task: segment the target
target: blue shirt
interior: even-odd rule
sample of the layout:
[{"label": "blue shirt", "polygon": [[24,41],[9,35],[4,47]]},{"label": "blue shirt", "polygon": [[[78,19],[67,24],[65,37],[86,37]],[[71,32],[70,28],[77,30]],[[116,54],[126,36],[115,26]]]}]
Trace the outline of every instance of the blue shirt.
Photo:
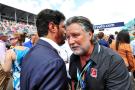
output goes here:
[{"label": "blue shirt", "polygon": [[98,41],[100,45],[102,45],[106,47],[109,47],[109,43],[103,39],[101,39]]},{"label": "blue shirt", "polygon": [[29,41],[23,44],[25,47],[32,48],[33,45],[30,39]]}]

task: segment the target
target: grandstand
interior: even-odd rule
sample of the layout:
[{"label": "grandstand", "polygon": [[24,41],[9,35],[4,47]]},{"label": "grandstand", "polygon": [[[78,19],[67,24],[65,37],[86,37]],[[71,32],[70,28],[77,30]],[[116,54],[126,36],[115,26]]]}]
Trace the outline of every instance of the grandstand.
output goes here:
[{"label": "grandstand", "polygon": [[19,21],[24,22],[30,24],[35,24],[35,21],[36,15],[22,10],[20,10],[16,8],[5,5],[0,3],[0,20],[5,19],[13,20],[17,22],[21,22]]},{"label": "grandstand", "polygon": [[35,24],[36,19],[36,15],[22,10],[20,10],[16,8],[6,5],[5,5],[1,3],[0,4],[0,32],[7,31],[20,32],[24,32],[28,33],[26,32],[31,32],[31,31],[36,29]]}]

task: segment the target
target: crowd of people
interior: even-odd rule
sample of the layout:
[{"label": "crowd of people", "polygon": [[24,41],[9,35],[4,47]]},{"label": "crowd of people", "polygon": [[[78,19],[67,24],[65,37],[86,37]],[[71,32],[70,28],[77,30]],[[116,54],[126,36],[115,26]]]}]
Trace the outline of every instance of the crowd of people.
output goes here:
[{"label": "crowd of people", "polygon": [[[104,32],[99,32],[98,34],[94,34],[93,24],[91,22],[87,17],[81,16],[73,16],[66,20],[65,16],[62,12],[55,10],[49,9],[45,9],[37,14],[36,23],[36,27],[23,24],[12,23],[6,20],[0,22],[0,74],[0,90],[134,90],[134,84],[133,84],[135,76],[135,42],[133,39],[131,42],[129,32],[126,30],[121,30],[120,32],[116,32],[117,35],[105,35]],[[9,33],[1,33],[6,31],[12,31]],[[135,35],[135,33],[132,34]]]},{"label": "crowd of people", "polygon": [[10,20],[4,19],[3,18],[0,22],[0,32],[8,32],[9,31],[22,33],[25,32],[27,33],[32,31],[36,29],[35,25],[24,23],[26,22],[18,22]]}]

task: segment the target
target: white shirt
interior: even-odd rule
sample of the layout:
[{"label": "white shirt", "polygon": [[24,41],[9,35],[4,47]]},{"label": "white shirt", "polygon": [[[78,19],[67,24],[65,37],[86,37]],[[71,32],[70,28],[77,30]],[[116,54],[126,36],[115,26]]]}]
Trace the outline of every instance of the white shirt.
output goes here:
[{"label": "white shirt", "polygon": [[6,46],[4,41],[0,40],[0,63],[2,63],[3,64],[5,59],[6,51]]},{"label": "white shirt", "polygon": [[40,39],[45,41],[49,43],[51,46],[52,44],[52,48],[53,46],[57,51],[58,53],[61,57],[63,60],[62,53],[61,55],[62,51],[59,45],[53,41],[53,40],[42,37]]},{"label": "white shirt", "polygon": [[30,39],[29,38],[25,38],[25,42],[24,43],[28,42]]},{"label": "white shirt", "polygon": [[[70,51],[71,53],[70,47],[69,49],[68,43],[66,43],[62,46],[60,46],[52,40],[51,39],[47,39],[47,38],[42,37],[39,39],[46,41],[47,42],[55,48],[60,56],[64,61],[68,61],[68,63],[64,64],[66,65],[67,74],[70,79],[70,76],[68,72],[69,71],[69,59],[71,55],[72,54],[68,52]],[[66,50],[67,48],[68,50],[69,51]]]},{"label": "white shirt", "polygon": [[68,62],[70,61],[70,57],[73,52],[72,51],[69,46],[68,42],[66,41],[65,40],[65,44],[64,44],[61,46],[60,46],[62,50],[65,50],[63,51],[67,53],[63,53],[63,56],[65,56],[65,61],[69,61]]}]

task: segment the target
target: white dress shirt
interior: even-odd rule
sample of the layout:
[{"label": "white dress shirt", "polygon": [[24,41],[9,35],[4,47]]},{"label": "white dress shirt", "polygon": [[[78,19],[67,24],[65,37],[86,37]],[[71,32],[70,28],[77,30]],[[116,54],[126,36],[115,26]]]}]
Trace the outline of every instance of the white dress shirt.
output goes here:
[{"label": "white dress shirt", "polygon": [[68,77],[70,78],[68,71],[69,71],[69,60],[72,52],[70,48],[69,47],[68,43],[66,42],[63,46],[59,46],[58,44],[53,41],[53,40],[42,37],[40,39],[45,41],[49,43],[51,46],[52,44],[52,48],[53,46],[57,51],[60,56],[64,61],[65,62],[67,63],[65,63]]},{"label": "white dress shirt", "polygon": [[45,41],[49,43],[51,46],[52,44],[52,48],[53,46],[57,51],[58,53],[61,57],[63,60],[62,52],[60,51],[62,51],[59,45],[53,41],[53,40],[42,37],[40,39]]}]

